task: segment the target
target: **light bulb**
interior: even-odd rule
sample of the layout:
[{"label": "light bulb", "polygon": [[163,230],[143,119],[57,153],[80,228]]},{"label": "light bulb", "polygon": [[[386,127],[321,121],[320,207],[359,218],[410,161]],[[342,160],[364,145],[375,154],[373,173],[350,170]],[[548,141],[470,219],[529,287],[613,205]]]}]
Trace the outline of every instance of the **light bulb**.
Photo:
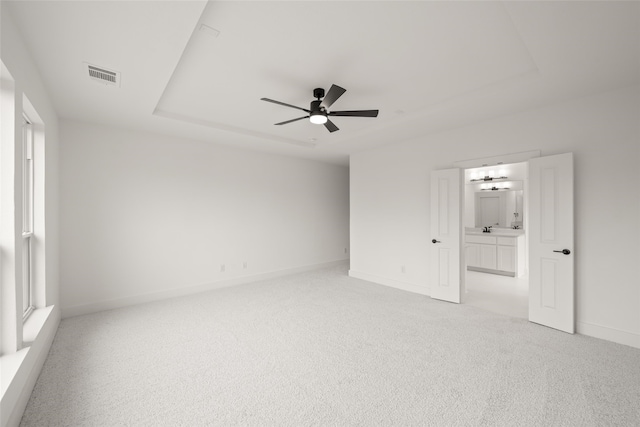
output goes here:
[{"label": "light bulb", "polygon": [[326,123],[328,119],[327,118],[325,115],[320,114],[310,115],[310,122],[314,124],[322,124]]}]

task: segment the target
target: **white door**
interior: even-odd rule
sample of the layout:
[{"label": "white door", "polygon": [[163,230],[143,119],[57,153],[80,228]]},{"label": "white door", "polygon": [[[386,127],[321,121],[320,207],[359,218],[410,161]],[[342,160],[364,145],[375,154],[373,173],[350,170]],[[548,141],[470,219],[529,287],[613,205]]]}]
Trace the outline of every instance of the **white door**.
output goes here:
[{"label": "white door", "polygon": [[500,220],[500,211],[501,213],[500,204],[500,199],[499,195],[492,196],[490,197],[479,197],[479,208],[477,207],[479,213],[480,219],[479,223],[481,227],[488,226],[494,226],[498,224]]},{"label": "white door", "polygon": [[451,169],[431,172],[431,237],[430,294],[432,298],[453,302],[460,303],[461,275],[460,249],[461,245],[461,169]]},{"label": "white door", "polygon": [[572,153],[558,155],[538,158],[529,160],[530,213],[529,218],[530,263],[529,294],[529,320],[533,322],[574,334],[574,273],[573,182],[573,160]]}]

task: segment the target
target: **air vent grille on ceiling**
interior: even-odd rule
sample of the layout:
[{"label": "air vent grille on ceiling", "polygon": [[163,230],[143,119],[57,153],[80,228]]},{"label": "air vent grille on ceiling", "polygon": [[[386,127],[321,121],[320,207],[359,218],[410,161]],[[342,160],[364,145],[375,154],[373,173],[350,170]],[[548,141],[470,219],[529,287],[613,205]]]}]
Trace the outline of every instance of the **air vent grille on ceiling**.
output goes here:
[{"label": "air vent grille on ceiling", "polygon": [[86,63],[89,76],[92,80],[108,85],[120,86],[120,73],[102,68],[97,67]]}]

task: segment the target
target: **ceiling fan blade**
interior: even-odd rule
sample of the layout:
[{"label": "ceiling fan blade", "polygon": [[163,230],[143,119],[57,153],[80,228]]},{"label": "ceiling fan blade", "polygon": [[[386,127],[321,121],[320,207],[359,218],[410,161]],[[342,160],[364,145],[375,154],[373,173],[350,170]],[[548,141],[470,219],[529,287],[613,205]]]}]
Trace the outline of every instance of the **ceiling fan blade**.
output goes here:
[{"label": "ceiling fan blade", "polygon": [[336,85],[332,85],[328,92],[326,94],[321,103],[321,106],[328,108],[340,97],[346,92],[346,89]]},{"label": "ceiling fan blade", "polygon": [[305,117],[301,117],[294,119],[278,123],[274,124],[277,125],[282,125],[294,122],[300,120],[305,119],[311,117],[309,116],[303,116]]},{"label": "ceiling fan blade", "polygon": [[334,124],[334,123],[329,120],[327,120],[327,121],[324,125],[330,132],[334,132],[340,129]]},{"label": "ceiling fan blade", "polygon": [[364,117],[377,117],[379,110],[358,110],[354,111],[333,111],[328,113],[329,116],[341,116]]},{"label": "ceiling fan blade", "polygon": [[289,107],[297,109],[310,113],[310,110],[309,110],[299,107],[289,104],[278,101],[273,100],[268,98],[261,98],[261,100]]}]

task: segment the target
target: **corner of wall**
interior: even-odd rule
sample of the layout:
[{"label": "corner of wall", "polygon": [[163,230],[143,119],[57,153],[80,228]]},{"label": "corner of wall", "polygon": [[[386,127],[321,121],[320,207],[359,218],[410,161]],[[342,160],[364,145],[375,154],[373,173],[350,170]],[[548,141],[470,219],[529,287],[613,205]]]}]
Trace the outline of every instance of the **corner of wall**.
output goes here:
[{"label": "corner of wall", "polygon": [[429,289],[426,287],[418,286],[414,284],[365,273],[360,272],[350,269],[348,274],[351,277],[394,288],[398,289],[423,295],[429,296]]}]

